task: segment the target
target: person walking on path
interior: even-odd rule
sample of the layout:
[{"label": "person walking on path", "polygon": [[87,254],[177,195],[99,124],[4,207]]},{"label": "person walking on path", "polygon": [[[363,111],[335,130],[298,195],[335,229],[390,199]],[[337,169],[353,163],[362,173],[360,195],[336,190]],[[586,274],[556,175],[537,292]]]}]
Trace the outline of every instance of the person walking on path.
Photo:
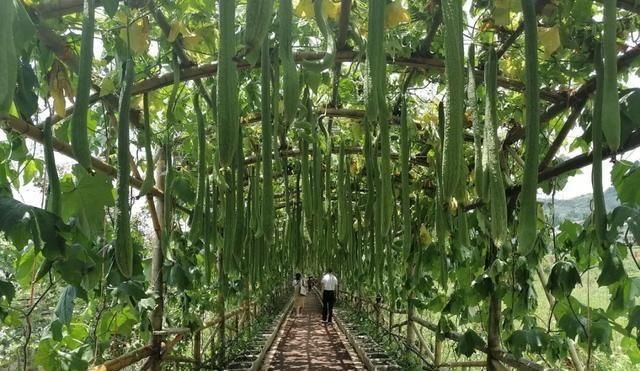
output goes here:
[{"label": "person walking on path", "polygon": [[332,323],[333,312],[333,308],[335,304],[337,296],[338,285],[338,281],[335,275],[333,274],[332,269],[327,269],[327,273],[322,277],[321,284],[322,295],[323,303],[322,318],[323,322],[330,324]]},{"label": "person walking on path", "polygon": [[304,303],[307,291],[301,273],[296,273],[295,278],[293,282],[294,292],[294,306],[296,313],[296,317],[301,315],[304,307]]}]

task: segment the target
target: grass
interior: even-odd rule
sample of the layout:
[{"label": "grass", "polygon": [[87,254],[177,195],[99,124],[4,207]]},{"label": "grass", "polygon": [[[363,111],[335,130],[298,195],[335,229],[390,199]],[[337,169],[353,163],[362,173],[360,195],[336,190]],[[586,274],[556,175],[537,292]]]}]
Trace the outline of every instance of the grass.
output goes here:
[{"label": "grass", "polygon": [[[572,296],[584,305],[588,305],[593,308],[606,310],[610,302],[610,295],[608,287],[599,287],[597,281],[599,270],[592,269],[586,272],[582,275],[582,285],[578,285],[572,292]],[[599,350],[592,353],[592,367],[596,370],[608,371],[619,370],[640,370],[640,365],[634,365],[619,344],[624,337],[619,333],[612,330],[613,339],[611,345],[612,354],[607,354]],[[550,307],[545,295],[541,282],[536,277],[534,284],[535,291],[538,295],[538,306],[535,313],[536,317],[543,323],[547,323],[550,315]],[[634,262],[631,256],[627,256],[623,261],[625,270],[630,277],[640,276],[640,271]],[[587,350],[578,346],[578,351],[584,363],[587,358]],[[547,260],[543,265],[543,270],[547,276],[551,269],[552,263]],[[626,318],[622,317],[615,321],[624,327],[627,323]],[[556,324],[552,319],[552,327]]]}]

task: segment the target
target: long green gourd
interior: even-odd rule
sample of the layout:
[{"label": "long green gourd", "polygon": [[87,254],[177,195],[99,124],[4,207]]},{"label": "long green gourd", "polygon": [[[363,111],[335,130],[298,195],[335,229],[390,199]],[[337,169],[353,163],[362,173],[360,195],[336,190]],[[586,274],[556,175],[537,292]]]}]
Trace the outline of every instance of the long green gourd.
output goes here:
[{"label": "long green gourd", "polygon": [[283,92],[284,126],[287,127],[291,125],[295,118],[297,113],[300,91],[298,73],[294,59],[292,49],[292,38],[293,12],[291,0],[280,0],[279,5],[279,31],[278,35],[279,47],[279,55],[283,70]]},{"label": "long green gourd", "polygon": [[300,139],[301,157],[301,177],[302,199],[304,215],[305,220],[307,225],[311,225],[311,221],[313,213],[312,197],[312,193],[310,187],[310,172],[309,155],[308,144],[305,139]]},{"label": "long green gourd", "polygon": [[206,191],[205,180],[207,176],[206,155],[206,145],[205,122],[203,113],[200,104],[200,98],[198,94],[194,94],[193,99],[193,106],[196,117],[197,129],[197,160],[198,158],[197,169],[198,173],[197,176],[196,199],[193,212],[190,233],[190,239],[195,242],[202,237],[203,227],[203,211],[205,200],[205,193]]},{"label": "long green gourd", "polygon": [[236,0],[219,0],[220,37],[218,61],[218,82],[217,86],[218,112],[217,124],[218,128],[218,145],[220,165],[224,168],[232,167],[237,150],[239,127],[238,86],[238,76],[236,64],[233,59],[236,52],[235,21]]},{"label": "long green gourd", "polygon": [[234,171],[235,177],[235,185],[234,189],[235,195],[235,226],[234,235],[235,233],[233,250],[234,262],[239,262],[242,257],[242,246],[245,239],[246,220],[245,219],[244,186],[244,181],[246,170],[244,159],[242,126],[238,130],[240,130],[238,137],[238,154],[235,159],[235,167]]},{"label": "long green gourd", "polygon": [[271,21],[273,8],[273,0],[247,0],[246,21],[244,34],[245,54],[246,60],[253,66],[258,62],[264,39],[268,32]]},{"label": "long green gourd", "polygon": [[51,120],[47,119],[44,124],[43,134],[44,144],[44,151],[45,163],[48,181],[47,202],[47,210],[56,215],[61,215],[61,189],[60,182],[56,166],[53,145],[53,124]]},{"label": "long green gourd", "polygon": [[518,216],[518,227],[517,232],[519,253],[525,255],[533,249],[537,234],[537,204],[536,200],[537,192],[539,157],[539,91],[537,51],[538,46],[536,10],[534,2],[527,0],[521,0],[524,19],[526,75],[525,83],[526,89],[526,107],[526,140],[525,168],[523,172],[522,185],[520,196],[520,208]]},{"label": "long green gourd", "polygon": [[0,24],[0,113],[6,113],[10,110],[12,103],[17,79],[18,69],[18,58],[14,40],[14,20],[16,15],[16,11],[13,0],[4,0],[0,2],[0,12],[3,18]]},{"label": "long green gourd", "polygon": [[606,240],[606,223],[607,225],[606,211],[602,181],[602,162],[603,158],[602,151],[602,124],[603,126],[602,104],[604,96],[603,91],[604,79],[604,70],[601,51],[602,45],[598,44],[595,48],[594,62],[596,74],[596,88],[593,105],[592,138],[593,152],[592,177],[593,198],[594,204],[593,219],[598,242],[601,248]]},{"label": "long green gourd", "polygon": [[445,31],[445,65],[448,95],[448,112],[444,136],[442,172],[443,180],[444,202],[448,202],[458,194],[458,189],[464,181],[461,172],[464,165],[463,150],[464,98],[464,65],[463,42],[463,13],[461,0],[443,0],[441,4]]},{"label": "long green gourd", "polygon": [[204,228],[203,244],[204,254],[205,278],[205,282],[208,286],[211,282],[212,263],[213,259],[211,252],[211,236],[216,233],[217,223],[212,215],[211,208],[211,204],[212,194],[209,179],[207,176],[205,182],[205,191],[204,214],[204,218],[203,222]]},{"label": "long green gourd", "polygon": [[131,231],[130,224],[129,190],[130,182],[130,157],[130,143],[129,126],[130,103],[133,86],[134,74],[133,60],[130,59],[125,62],[125,71],[120,94],[119,107],[118,132],[118,146],[117,150],[118,162],[118,192],[116,226],[116,238],[115,253],[117,265],[122,275],[128,278],[132,276],[133,270],[133,249],[130,236]]},{"label": "long green gourd", "polygon": [[442,150],[445,124],[446,120],[445,109],[444,103],[440,102],[438,106],[438,152],[436,156],[436,182],[437,186],[435,212],[435,223],[436,238],[443,252],[446,245],[445,244],[449,230],[445,213],[445,209],[442,168],[443,151]]},{"label": "long green gourd", "polygon": [[604,11],[603,15],[604,27],[604,31],[602,41],[602,49],[604,78],[603,82],[602,117],[606,119],[606,123],[603,123],[602,130],[609,147],[613,152],[617,151],[620,145],[621,128],[617,78],[617,60],[616,56],[617,44],[616,37],[617,9],[616,0],[604,0]]},{"label": "long green gourd", "polygon": [[344,247],[345,242],[346,242],[348,230],[346,225],[347,203],[346,205],[345,174],[346,171],[345,166],[345,154],[344,141],[340,144],[336,183],[336,187],[338,202],[338,215],[337,222],[339,227],[338,240]]},{"label": "long green gourd", "polygon": [[409,153],[410,149],[409,132],[409,127],[407,115],[407,101],[406,96],[402,96],[400,124],[400,152],[401,174],[401,205],[403,228],[402,226],[403,236],[403,246],[404,256],[408,258],[411,247],[412,237],[411,220],[410,201],[409,196],[410,192],[409,177],[409,161],[410,157]]},{"label": "long green gourd", "polygon": [[143,128],[146,165],[145,174],[145,178],[140,189],[140,195],[145,195],[152,191],[155,184],[153,155],[152,150],[152,132],[150,123],[149,100],[148,92],[143,95],[143,98],[144,130]]},{"label": "long green gourd", "polygon": [[314,18],[322,36],[325,40],[326,44],[326,51],[324,55],[320,60],[314,61],[303,61],[302,64],[303,68],[319,72],[327,69],[333,66],[336,54],[336,43],[328,23],[326,15],[323,8],[324,1],[314,1]]},{"label": "long green gourd", "polygon": [[369,86],[370,91],[367,103],[367,115],[371,122],[379,123],[380,157],[379,163],[380,179],[380,187],[377,199],[378,200],[380,231],[385,239],[391,230],[391,221],[393,210],[393,193],[391,181],[391,161],[389,125],[387,118],[386,95],[386,61],[384,51],[384,16],[386,4],[385,0],[371,0],[369,4],[368,34],[369,40],[367,45],[368,72],[370,81]]},{"label": "long green gourd", "polygon": [[273,173],[272,156],[273,148],[272,144],[273,140],[273,134],[271,116],[271,98],[270,96],[271,66],[269,50],[269,39],[265,36],[261,62],[261,113],[262,135],[263,192],[262,220],[265,242],[269,245],[273,244],[274,228],[274,220],[275,216],[273,194]]},{"label": "long green gourd", "polygon": [[165,255],[169,246],[173,231],[173,192],[174,176],[175,170],[173,166],[173,128],[176,121],[175,110],[177,99],[177,94],[180,87],[180,70],[177,57],[174,53],[172,57],[173,79],[173,83],[168,102],[166,112],[166,121],[165,134],[163,146],[164,146],[165,175],[163,187],[164,194],[163,211],[163,219],[164,227],[162,230],[162,247]]},{"label": "long green gourd", "polygon": [[473,43],[469,44],[468,62],[467,66],[468,72],[468,78],[467,93],[468,105],[471,115],[474,139],[474,184],[477,195],[482,197],[482,185],[483,181],[482,176],[482,150],[483,128],[483,122],[480,120],[478,102],[476,92],[476,84],[474,71],[475,65],[475,47]]},{"label": "long green gourd", "polygon": [[491,236],[496,246],[500,247],[504,245],[507,239],[507,216],[506,197],[503,178],[499,156],[499,140],[497,134],[498,119],[497,116],[497,56],[494,48],[490,45],[487,55],[487,59],[485,70],[486,103],[485,118],[485,144],[487,154],[485,168],[485,175],[488,185],[489,204],[491,221],[490,226]]},{"label": "long green gourd", "polygon": [[82,28],[82,35],[80,51],[80,63],[78,73],[78,80],[76,89],[75,106],[70,125],[70,136],[72,151],[76,159],[85,169],[91,169],[91,156],[88,138],[87,120],[89,105],[89,101],[93,55],[93,43],[95,24],[95,0],[84,0],[84,6]]}]

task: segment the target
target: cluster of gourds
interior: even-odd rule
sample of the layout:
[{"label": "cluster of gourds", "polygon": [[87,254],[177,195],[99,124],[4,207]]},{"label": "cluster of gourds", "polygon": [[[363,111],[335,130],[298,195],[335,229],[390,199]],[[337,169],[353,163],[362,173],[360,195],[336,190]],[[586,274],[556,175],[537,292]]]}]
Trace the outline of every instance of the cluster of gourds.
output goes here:
[{"label": "cluster of gourds", "polygon": [[[220,0],[219,5],[219,37],[218,72],[213,100],[217,144],[214,153],[212,177],[207,163],[206,112],[201,108],[199,95],[193,96],[193,110],[197,125],[197,181],[195,205],[190,222],[192,242],[203,247],[206,279],[210,280],[214,257],[211,246],[217,246],[219,258],[256,278],[277,248],[286,263],[299,266],[324,264],[341,261],[347,264],[369,263],[370,274],[381,285],[385,267],[393,264],[392,236],[397,229],[403,232],[402,247],[406,253],[414,242],[409,173],[410,149],[407,98],[401,96],[400,135],[400,215],[396,215],[396,200],[393,187],[385,46],[385,0],[368,1],[368,41],[366,47],[366,114],[364,120],[364,183],[355,177],[344,143],[339,143],[338,166],[332,169],[332,135],[315,114],[311,95],[293,57],[293,12],[291,0],[278,1],[276,39],[269,36],[274,14],[274,1],[248,0],[241,53],[252,66],[260,62],[261,110],[261,166],[245,170],[239,99],[239,78],[237,68],[236,1]],[[474,159],[473,180],[476,193],[485,205],[491,242],[498,248],[511,244],[507,215],[507,204],[498,135],[497,56],[492,45],[484,52],[484,115],[480,113],[476,83],[474,46],[470,45],[466,67],[463,46],[463,0],[441,1],[444,28],[446,100],[440,104],[435,162],[436,188],[433,219],[438,243],[446,250],[452,233],[457,243],[470,244],[464,204],[468,199],[466,185],[469,176],[463,153],[465,110],[470,111],[474,138],[473,155]],[[536,243],[539,110],[537,60],[537,23],[534,3],[523,0],[526,73],[526,128],[525,157],[517,230],[518,253],[527,255]],[[616,75],[615,37],[616,1],[605,0],[602,51],[596,54],[597,78],[593,132],[594,160],[593,182],[596,231],[600,239],[606,230],[601,180],[601,132],[614,152],[620,145]],[[129,234],[129,104],[135,74],[131,57],[124,62],[118,124],[118,210],[116,230],[116,263],[124,276],[132,275],[133,254]],[[95,21],[95,0],[86,0],[74,113],[70,125],[72,151],[82,166],[92,169],[87,126]],[[7,66],[7,73],[0,74],[0,113],[9,110],[16,61],[10,18],[15,14],[12,1],[0,3],[10,20],[0,25],[0,65]],[[316,61],[301,61],[302,68],[321,72],[335,65],[336,44],[321,1],[314,2],[314,19],[327,47],[324,56]],[[178,62],[168,107],[164,160],[167,166],[165,195],[172,199],[172,126],[179,76]],[[59,187],[51,141],[51,122],[44,125],[45,153],[50,183],[49,210],[60,213]],[[150,192],[154,185],[149,99],[145,94],[143,135],[147,165],[141,195]],[[274,154],[280,161],[284,180],[286,217],[279,224],[274,199]],[[293,164],[280,156],[277,147],[286,148],[294,128],[302,158]],[[165,225],[172,225],[172,202],[166,202],[164,211]],[[290,186],[290,169],[298,169],[292,190]],[[601,122],[602,116],[612,118],[604,127]],[[164,235],[164,246],[170,244],[170,235]],[[353,192],[363,186],[367,193]],[[279,109],[282,98],[282,117]]]}]

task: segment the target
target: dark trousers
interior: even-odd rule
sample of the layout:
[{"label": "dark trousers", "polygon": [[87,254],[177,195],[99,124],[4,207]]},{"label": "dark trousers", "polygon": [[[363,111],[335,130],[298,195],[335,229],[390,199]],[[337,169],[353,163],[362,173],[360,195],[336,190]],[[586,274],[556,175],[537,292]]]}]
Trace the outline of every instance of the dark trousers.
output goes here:
[{"label": "dark trousers", "polygon": [[323,295],[323,301],[322,320],[325,321],[332,322],[333,313],[333,309],[336,299],[335,291],[331,290],[324,290]]}]

